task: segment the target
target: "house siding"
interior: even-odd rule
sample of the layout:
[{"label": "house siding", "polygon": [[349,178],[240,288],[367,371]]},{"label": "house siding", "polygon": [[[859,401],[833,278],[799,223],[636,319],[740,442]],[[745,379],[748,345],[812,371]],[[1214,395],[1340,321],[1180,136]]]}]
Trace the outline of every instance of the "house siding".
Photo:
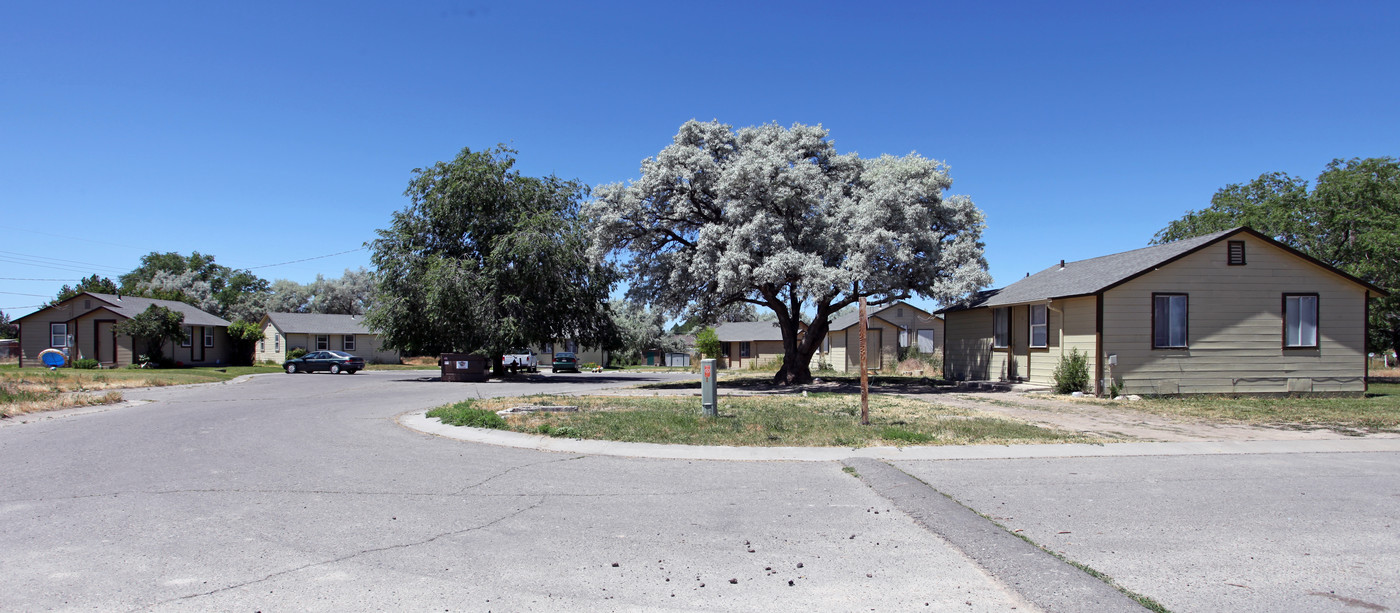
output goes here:
[{"label": "house siding", "polygon": [[[1248,255],[1247,266],[1228,266],[1226,243],[1214,244],[1104,293],[1104,353],[1119,356],[1111,375],[1124,384],[1124,393],[1147,394],[1333,392],[1359,392],[1364,390],[1365,347],[1365,288],[1250,235],[1242,235]],[[1282,344],[1282,296],[1286,293],[1316,293],[1319,297],[1317,349],[1283,349]],[[1187,349],[1153,349],[1152,328],[1152,293],[1182,293],[1187,295]]]},{"label": "house siding", "polygon": [[993,349],[993,327],[992,310],[987,307],[945,313],[945,346],[944,377],[951,380],[991,380],[994,373],[1003,374],[1006,351]]}]

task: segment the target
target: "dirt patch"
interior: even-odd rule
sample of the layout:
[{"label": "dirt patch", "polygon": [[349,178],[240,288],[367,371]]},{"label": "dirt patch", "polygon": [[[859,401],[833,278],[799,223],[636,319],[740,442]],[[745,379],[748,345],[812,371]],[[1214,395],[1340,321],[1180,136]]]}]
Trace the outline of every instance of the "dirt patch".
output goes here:
[{"label": "dirt patch", "polygon": [[[1023,420],[1035,424],[1125,441],[1310,440],[1353,438],[1357,433],[1320,428],[1274,427],[1224,423],[1176,418],[1134,410],[1129,403],[1115,403],[1062,400],[1040,394],[996,392],[918,394],[930,402],[982,411]],[[1372,436],[1391,438],[1395,435],[1381,434]]]}]

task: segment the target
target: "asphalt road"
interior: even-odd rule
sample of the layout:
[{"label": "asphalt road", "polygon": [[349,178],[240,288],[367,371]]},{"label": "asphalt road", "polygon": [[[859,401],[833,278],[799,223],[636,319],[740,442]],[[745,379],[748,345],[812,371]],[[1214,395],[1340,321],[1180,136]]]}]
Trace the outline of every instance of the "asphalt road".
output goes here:
[{"label": "asphalt road", "polygon": [[[0,426],[0,610],[184,611],[516,610],[810,610],[942,611],[1072,610],[1038,598],[1075,574],[1041,564],[1050,585],[1036,588],[998,563],[1013,551],[965,540],[990,524],[936,502],[945,499],[883,464],[858,465],[859,479],[835,462],[749,462],[631,458],[504,448],[437,437],[401,427],[396,415],[468,397],[597,389],[668,376],[544,375],[513,383],[444,384],[407,370],[340,375],[263,375],[238,383],[127,392],[150,403]],[[1250,456],[948,460],[893,463],[963,503],[1179,611],[1400,609],[1396,591],[1399,478],[1395,453],[1293,454]]]}]

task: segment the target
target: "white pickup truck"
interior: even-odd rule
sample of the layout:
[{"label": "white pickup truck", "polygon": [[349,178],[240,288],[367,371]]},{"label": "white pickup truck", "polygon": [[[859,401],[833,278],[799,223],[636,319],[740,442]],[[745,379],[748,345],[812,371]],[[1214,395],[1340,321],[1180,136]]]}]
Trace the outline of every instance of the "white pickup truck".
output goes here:
[{"label": "white pickup truck", "polygon": [[512,348],[503,355],[503,364],[504,368],[512,372],[525,371],[534,373],[538,371],[538,359],[537,354],[530,349],[526,348]]}]

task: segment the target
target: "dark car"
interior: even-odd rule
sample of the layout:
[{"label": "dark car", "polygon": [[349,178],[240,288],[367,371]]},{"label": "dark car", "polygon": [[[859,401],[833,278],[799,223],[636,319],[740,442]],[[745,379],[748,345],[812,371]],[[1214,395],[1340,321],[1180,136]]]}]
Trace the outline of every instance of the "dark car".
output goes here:
[{"label": "dark car", "polygon": [[554,355],[552,366],[553,372],[571,371],[576,373],[580,372],[577,357],[573,352],[559,352]]},{"label": "dark car", "polygon": [[342,372],[352,374],[365,368],[365,362],[362,358],[338,351],[317,351],[284,362],[283,367],[287,373],[325,371],[335,374]]}]

